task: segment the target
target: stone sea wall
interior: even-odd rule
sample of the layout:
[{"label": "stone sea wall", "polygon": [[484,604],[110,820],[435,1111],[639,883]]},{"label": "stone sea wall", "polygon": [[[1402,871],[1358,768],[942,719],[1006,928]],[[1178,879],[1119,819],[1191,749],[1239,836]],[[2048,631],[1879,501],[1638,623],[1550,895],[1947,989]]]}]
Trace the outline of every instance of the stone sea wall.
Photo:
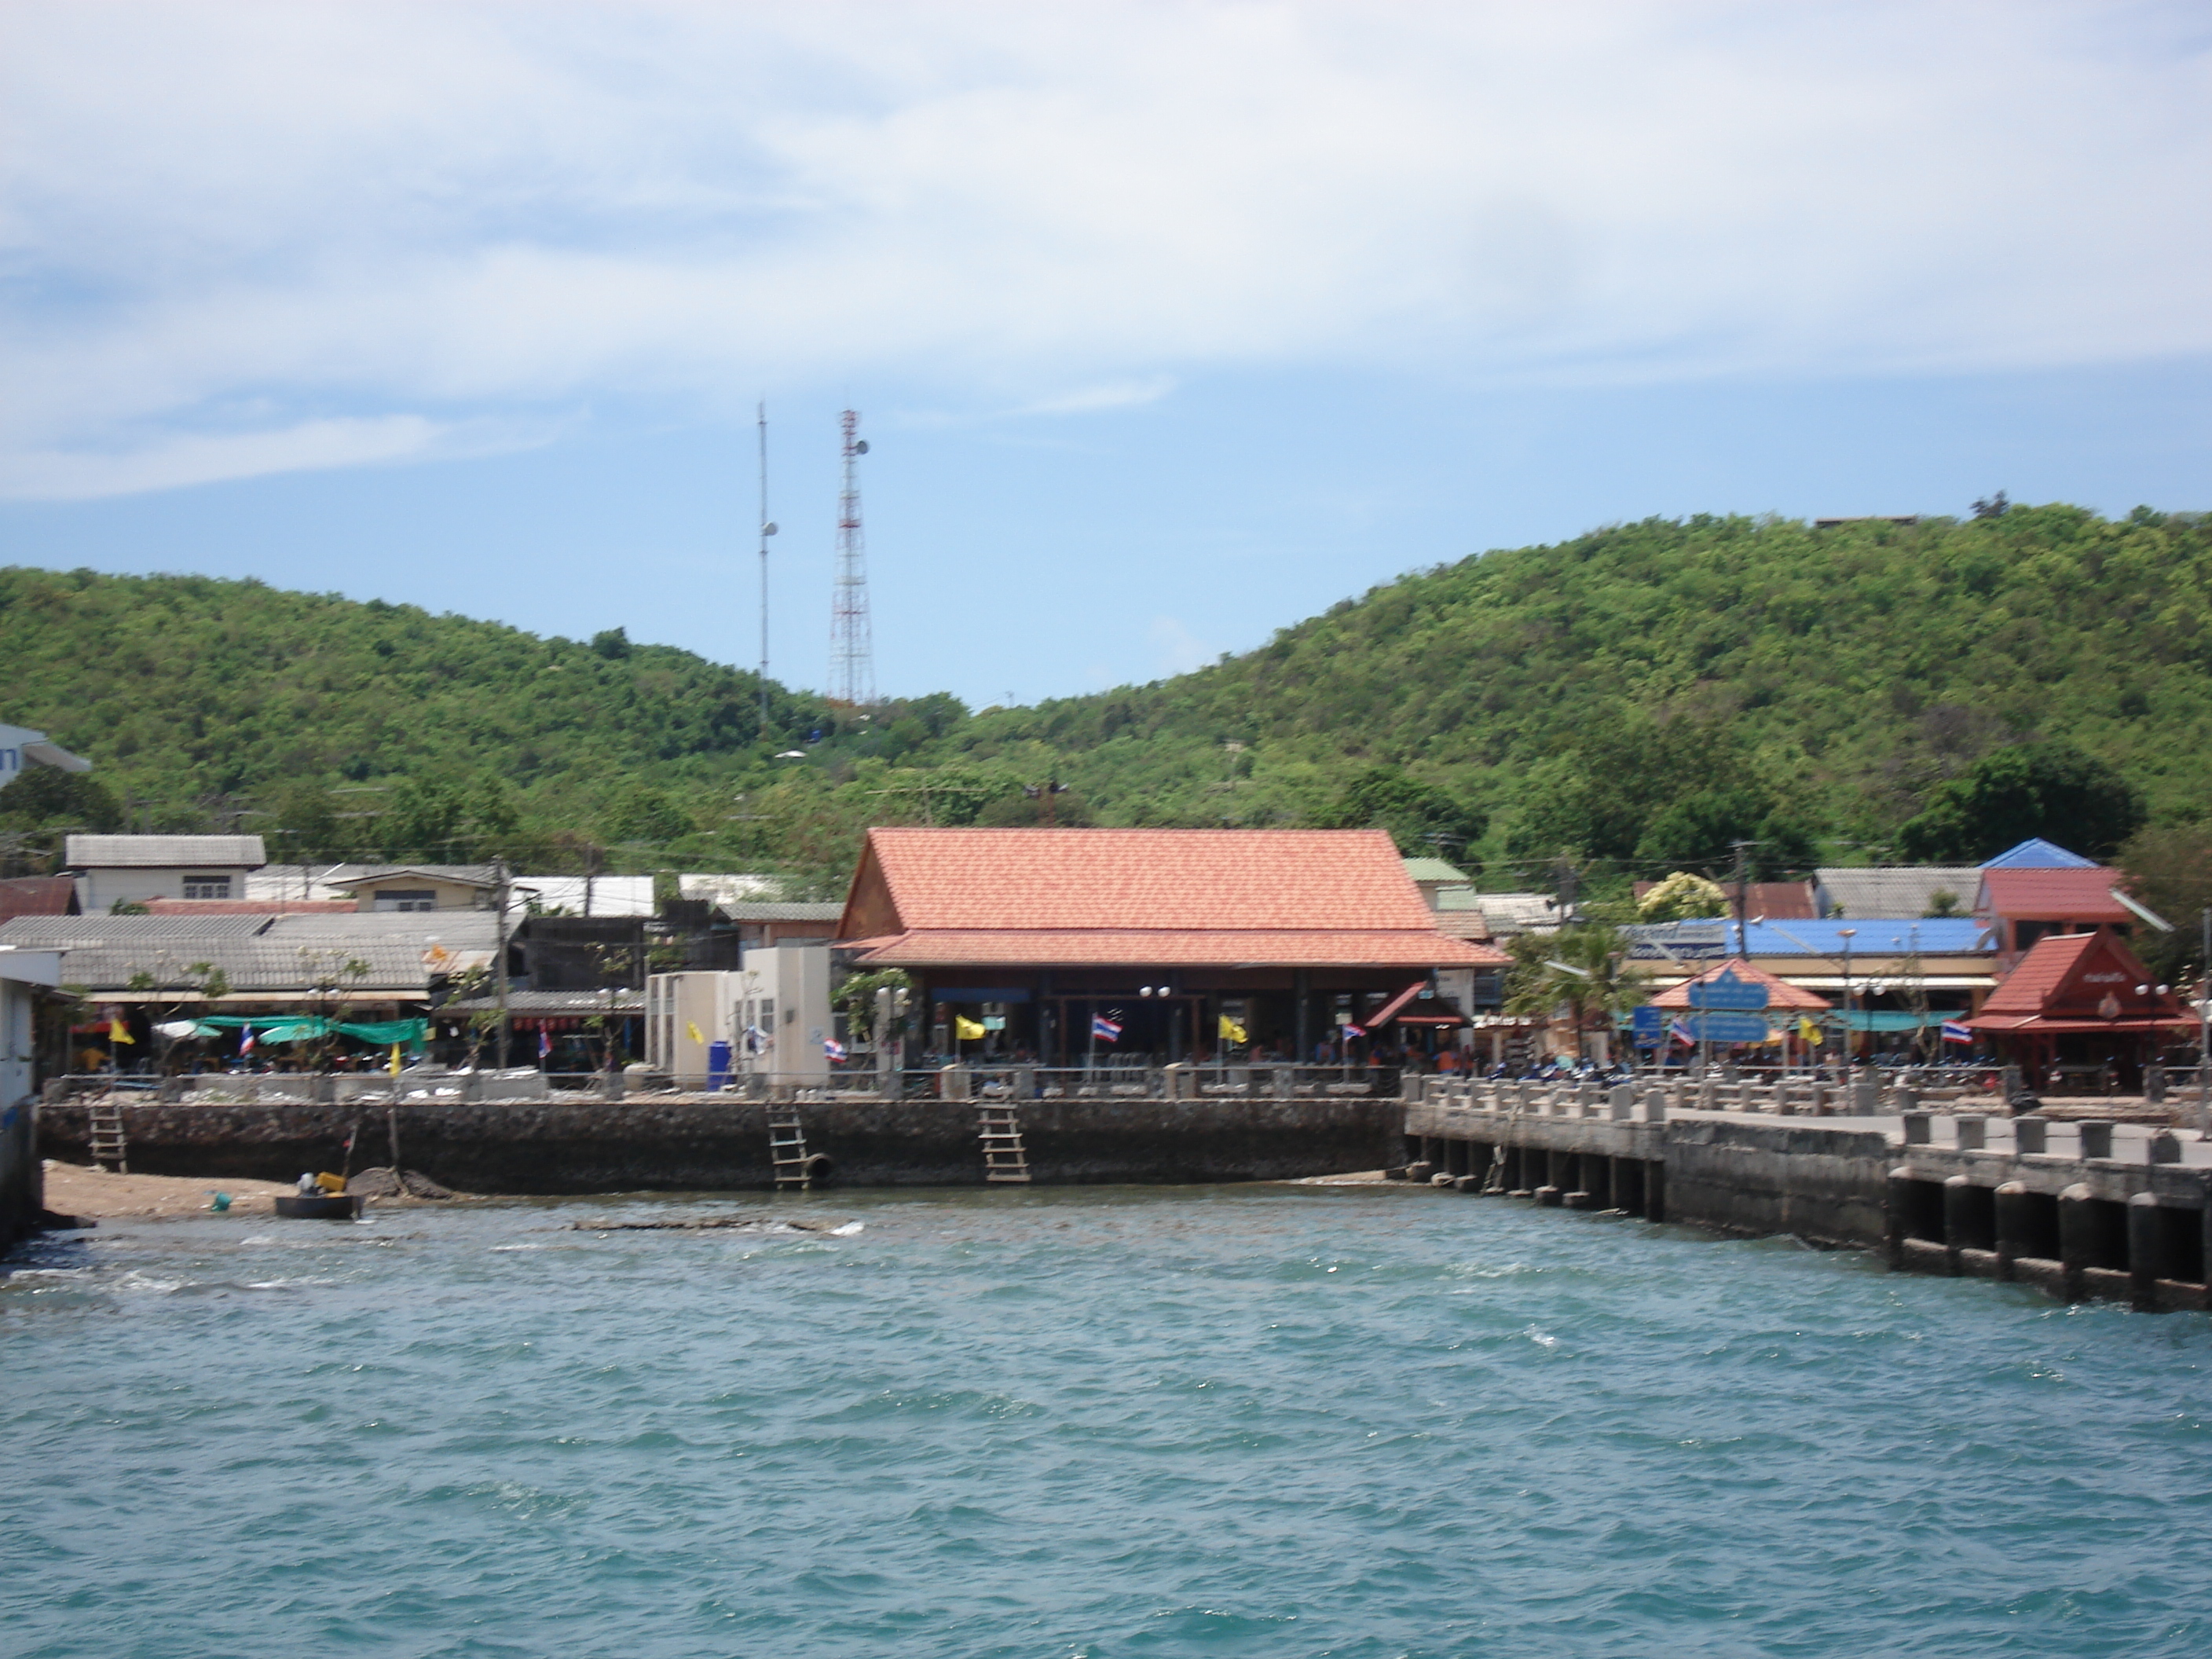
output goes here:
[{"label": "stone sea wall", "polygon": [[[133,1173],[291,1180],[305,1170],[337,1170],[347,1136],[359,1131],[354,1168],[392,1163],[396,1160],[461,1192],[534,1194],[772,1188],[769,1107],[723,1096],[635,1096],[616,1102],[580,1097],[546,1102],[220,1104],[132,1101],[120,1109]],[[1398,1100],[1363,1098],[1203,1099],[1023,1101],[1014,1108],[1036,1184],[1196,1182],[1278,1179],[1376,1169],[1398,1158],[1406,1109]],[[827,1185],[860,1187],[981,1185],[985,1176],[975,1103],[847,1100],[798,1106],[809,1153],[830,1159]],[[39,1125],[44,1155],[76,1163],[88,1159],[88,1103],[81,1099],[47,1103]]]}]

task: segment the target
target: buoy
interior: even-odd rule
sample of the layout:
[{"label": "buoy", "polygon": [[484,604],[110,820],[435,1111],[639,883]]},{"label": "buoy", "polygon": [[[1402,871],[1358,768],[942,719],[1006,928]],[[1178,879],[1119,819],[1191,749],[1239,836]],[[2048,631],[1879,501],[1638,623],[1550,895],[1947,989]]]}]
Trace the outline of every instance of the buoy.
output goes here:
[{"label": "buoy", "polygon": [[232,1201],[231,1194],[216,1190],[212,1195],[211,1209],[217,1212],[226,1212],[231,1206]]}]

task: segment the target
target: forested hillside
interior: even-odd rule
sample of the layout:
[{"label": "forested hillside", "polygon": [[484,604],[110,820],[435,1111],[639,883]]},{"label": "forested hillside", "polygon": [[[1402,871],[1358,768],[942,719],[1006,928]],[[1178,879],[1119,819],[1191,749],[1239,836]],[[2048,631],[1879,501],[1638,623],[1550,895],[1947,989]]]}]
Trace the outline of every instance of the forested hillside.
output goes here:
[{"label": "forested hillside", "polygon": [[765,731],[755,676],[609,632],[581,643],[417,610],[204,579],[0,571],[0,641],[10,669],[6,720],[43,728],[99,763],[90,780],[32,774],[0,799],[23,850],[63,823],[257,829],[310,855],[475,856],[495,850],[560,866],[770,867],[834,884],[867,822],[1246,823],[1387,823],[1407,846],[1444,851],[1508,885],[1572,860],[1589,879],[1723,863],[1739,838],[1765,871],[1903,847],[1923,856],[1974,856],[1975,837],[2061,817],[2076,842],[2117,842],[2144,819],[2180,823],[2201,816],[2212,743],[2212,530],[2197,516],[2138,512],[2121,522],[2053,505],[1970,520],[1839,526],[1707,517],[1610,527],[1559,545],[1491,552],[1381,586],[1212,668],[1139,688],[971,714],[945,696],[849,711],[771,685]]}]

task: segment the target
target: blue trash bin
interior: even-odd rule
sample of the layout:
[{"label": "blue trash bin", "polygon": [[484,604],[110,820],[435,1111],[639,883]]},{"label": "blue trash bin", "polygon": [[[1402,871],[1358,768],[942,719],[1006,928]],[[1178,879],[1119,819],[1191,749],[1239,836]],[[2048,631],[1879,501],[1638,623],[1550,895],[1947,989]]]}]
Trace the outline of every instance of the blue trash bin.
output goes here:
[{"label": "blue trash bin", "polygon": [[709,1091],[719,1091],[726,1085],[731,1071],[732,1060],[732,1045],[727,1040],[716,1040],[709,1042],[707,1086]]}]

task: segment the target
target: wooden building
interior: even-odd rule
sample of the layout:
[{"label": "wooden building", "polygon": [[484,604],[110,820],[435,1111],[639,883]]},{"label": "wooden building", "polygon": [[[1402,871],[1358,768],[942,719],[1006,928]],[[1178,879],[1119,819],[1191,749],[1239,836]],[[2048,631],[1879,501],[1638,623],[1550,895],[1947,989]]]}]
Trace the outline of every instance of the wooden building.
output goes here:
[{"label": "wooden building", "polygon": [[960,1052],[1036,1055],[1049,1065],[1133,1055],[1169,1060],[1250,1055],[1308,1058],[1350,1026],[1358,1043],[1404,1046],[1409,1034],[1462,1025],[1465,1013],[1434,994],[1434,975],[1445,969],[1495,969],[1508,959],[1492,947],[1444,936],[1387,834],[1379,830],[877,828],[870,831],[836,934],[857,969],[904,969],[915,978],[929,1045],[940,1054]]},{"label": "wooden building", "polygon": [[2100,931],[2043,935],[2035,941],[1969,1024],[2043,1085],[2052,1068],[2109,1068],[2118,1087],[2139,1088],[2142,1065],[2195,1027],[2197,1022],[2112,932]]}]

